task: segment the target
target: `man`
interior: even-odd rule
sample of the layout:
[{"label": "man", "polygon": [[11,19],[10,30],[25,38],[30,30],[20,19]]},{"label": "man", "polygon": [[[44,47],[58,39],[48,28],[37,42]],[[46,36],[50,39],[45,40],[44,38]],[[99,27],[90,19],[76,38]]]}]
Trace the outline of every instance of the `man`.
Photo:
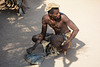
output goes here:
[{"label": "man", "polygon": [[[42,41],[43,40],[45,39],[47,29],[47,25],[49,25],[52,29],[53,27],[54,32],[55,30],[55,35],[53,36],[52,37],[51,41],[58,43],[54,40],[58,40],[56,38],[59,37],[58,39],[59,42],[60,40],[59,39],[61,39],[59,35],[63,35],[64,39],[64,40],[60,46],[57,44],[54,45],[55,47],[62,50],[62,52],[67,51],[71,44],[71,42],[73,39],[77,34],[79,30],[75,24],[64,14],[59,12],[59,5],[58,5],[54,3],[49,3],[47,7],[46,6],[46,11],[49,13],[45,15],[42,17],[42,30],[40,34],[38,35],[34,35],[32,38],[32,39],[35,43],[36,44],[32,47],[31,47],[28,49],[27,50],[28,53],[31,53]],[[73,30],[71,34],[71,32],[68,27],[69,27]]]}]

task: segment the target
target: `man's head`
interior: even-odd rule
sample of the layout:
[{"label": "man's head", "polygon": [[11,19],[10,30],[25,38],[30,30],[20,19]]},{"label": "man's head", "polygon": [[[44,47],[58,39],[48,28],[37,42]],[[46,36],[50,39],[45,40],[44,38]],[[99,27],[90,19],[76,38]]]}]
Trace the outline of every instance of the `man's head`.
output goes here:
[{"label": "man's head", "polygon": [[55,20],[57,20],[62,17],[60,17],[59,9],[59,5],[54,3],[49,3],[45,9],[48,13],[49,16]]},{"label": "man's head", "polygon": [[55,7],[57,8],[51,8],[48,12],[48,14],[53,14],[55,9],[57,11],[59,12],[59,8]]},{"label": "man's head", "polygon": [[48,15],[55,20],[60,19],[60,17],[59,8],[52,8],[52,9],[48,11]]}]

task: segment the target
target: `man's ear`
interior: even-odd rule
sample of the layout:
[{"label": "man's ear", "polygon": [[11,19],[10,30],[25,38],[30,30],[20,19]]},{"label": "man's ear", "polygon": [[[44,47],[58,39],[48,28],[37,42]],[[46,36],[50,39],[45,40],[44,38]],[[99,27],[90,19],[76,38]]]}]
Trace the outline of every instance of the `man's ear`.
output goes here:
[{"label": "man's ear", "polygon": [[52,14],[50,13],[47,15],[52,16]]}]

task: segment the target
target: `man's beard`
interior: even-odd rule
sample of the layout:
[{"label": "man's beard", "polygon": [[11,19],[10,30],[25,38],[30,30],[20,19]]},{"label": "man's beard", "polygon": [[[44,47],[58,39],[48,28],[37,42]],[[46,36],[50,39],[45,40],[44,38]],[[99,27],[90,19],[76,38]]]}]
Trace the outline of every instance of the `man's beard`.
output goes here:
[{"label": "man's beard", "polygon": [[59,22],[60,20],[61,22],[61,16],[60,14],[59,18],[54,18],[54,20]]}]

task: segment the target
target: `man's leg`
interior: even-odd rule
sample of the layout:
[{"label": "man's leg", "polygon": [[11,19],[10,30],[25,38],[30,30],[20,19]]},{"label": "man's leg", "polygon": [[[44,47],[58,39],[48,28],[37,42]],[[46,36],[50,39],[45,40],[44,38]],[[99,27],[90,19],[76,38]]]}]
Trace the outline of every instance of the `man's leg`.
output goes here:
[{"label": "man's leg", "polygon": [[63,36],[61,35],[52,35],[50,39],[51,44],[58,50],[62,49],[61,48],[61,45],[64,40]]},{"label": "man's leg", "polygon": [[35,51],[35,49],[40,43],[40,39],[42,38],[38,35],[34,35],[32,38],[32,41],[36,43],[31,47],[26,50],[27,52],[27,53],[31,54],[34,49]]},{"label": "man's leg", "polygon": [[[66,54],[66,53],[70,47],[72,42],[71,40],[68,44],[64,45],[63,45],[65,42],[62,43],[62,50],[63,48],[62,52],[64,53],[65,56]],[[70,37],[71,33],[71,32],[67,33],[65,35],[65,41]]]},{"label": "man's leg", "polygon": [[30,8],[28,6],[28,4],[27,0],[23,0],[24,4],[25,9],[26,8]]}]

